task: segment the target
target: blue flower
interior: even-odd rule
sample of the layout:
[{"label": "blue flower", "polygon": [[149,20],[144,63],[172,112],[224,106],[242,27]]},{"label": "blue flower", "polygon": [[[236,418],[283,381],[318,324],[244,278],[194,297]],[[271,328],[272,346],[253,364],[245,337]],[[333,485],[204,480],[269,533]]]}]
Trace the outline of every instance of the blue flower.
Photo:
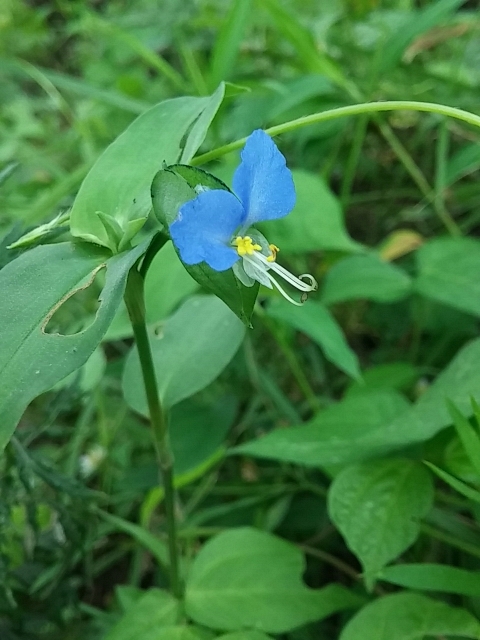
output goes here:
[{"label": "blue flower", "polygon": [[207,190],[200,192],[197,197],[181,206],[177,217],[170,227],[170,234],[185,264],[192,265],[205,262],[215,271],[223,271],[232,268],[238,279],[248,287],[257,281],[269,287],[275,286],[288,299],[296,304],[283,290],[270,272],[275,272],[305,294],[317,288],[317,283],[311,275],[305,274],[298,278],[276,263],[277,247],[267,241],[261,233],[251,226],[256,223],[285,217],[293,208],[295,203],[295,189],[291,172],[286,166],[286,160],[270,137],[263,130],[256,130],[248,138],[241,154],[241,161],[233,177],[233,193],[225,190]]}]

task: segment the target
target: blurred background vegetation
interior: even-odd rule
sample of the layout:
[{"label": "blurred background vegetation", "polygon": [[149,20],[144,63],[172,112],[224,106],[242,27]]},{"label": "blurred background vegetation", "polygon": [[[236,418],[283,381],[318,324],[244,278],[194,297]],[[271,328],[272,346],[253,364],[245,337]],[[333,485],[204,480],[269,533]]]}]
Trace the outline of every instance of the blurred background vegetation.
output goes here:
[{"label": "blurred background vegetation", "polygon": [[[255,0],[239,2],[220,0],[1,0],[0,13],[0,268],[17,254],[5,248],[26,231],[68,209],[83,178],[105,147],[139,114],[158,101],[181,95],[206,95],[225,79],[230,93],[203,146],[205,151],[263,128],[318,111],[369,100],[422,100],[479,111],[480,63],[480,20],[477,3],[447,0]],[[435,236],[477,236],[480,222],[479,132],[452,120],[407,111],[331,121],[282,135],[277,141],[295,173],[299,200],[294,226],[271,225],[268,237],[282,248],[282,258],[299,272],[310,270],[322,283],[322,300],[331,308],[364,372],[369,388],[393,388],[415,401],[467,340],[477,336],[480,299],[476,261],[456,266],[470,276],[462,294],[446,291],[442,279],[412,294],[410,277],[417,273],[416,250]],[[1,463],[0,542],[0,638],[7,639],[102,638],[136,588],[165,584],[154,563],[154,543],[143,534],[161,529],[155,466],[149,431],[127,408],[119,387],[123,362],[132,337],[121,316],[99,349],[80,372],[32,403]],[[176,408],[178,431],[173,434],[180,488],[182,535],[187,555],[195,553],[199,541],[228,526],[252,523],[310,548],[307,581],[316,588],[329,581],[356,585],[357,562],[327,518],[325,502],[327,479],[320,471],[238,457],[223,458],[224,445],[251,439],[276,427],[299,423],[348,394],[359,393],[350,355],[325,358],[314,338],[278,318],[261,315],[234,360],[216,382]],[[173,253],[161,257],[151,284],[151,323],[159,325],[197,286],[180,270]],[[479,545],[480,533],[446,501],[439,506],[432,523],[466,544]],[[437,538],[433,547],[425,534],[410,553],[410,559],[429,558],[465,566],[463,551]],[[469,481],[473,476],[452,432],[429,443],[433,457],[446,454],[451,471]],[[95,296],[73,299],[58,322],[75,331],[95,312]],[[345,620],[339,616],[284,637],[293,640],[336,637]],[[227,182],[238,159],[232,154],[208,168]],[[374,250],[373,263],[352,263],[361,244]],[[460,249],[444,270],[464,254]],[[168,284],[160,283],[166,268]]]}]

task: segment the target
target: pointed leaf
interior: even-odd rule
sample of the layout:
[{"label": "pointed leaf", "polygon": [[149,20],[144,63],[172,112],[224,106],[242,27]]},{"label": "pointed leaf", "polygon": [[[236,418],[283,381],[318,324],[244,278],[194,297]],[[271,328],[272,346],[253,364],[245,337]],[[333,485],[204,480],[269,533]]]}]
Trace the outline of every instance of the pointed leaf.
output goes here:
[{"label": "pointed leaf", "polygon": [[470,571],[452,566],[428,563],[418,563],[414,564],[399,564],[384,568],[378,577],[380,580],[411,589],[433,591],[458,594],[477,598],[480,592],[480,571]]},{"label": "pointed leaf", "polygon": [[[0,451],[5,446],[24,410],[32,399],[51,388],[69,374],[83,365],[101,341],[121,302],[129,269],[146,250],[148,242],[128,252],[107,259],[104,252],[95,247],[62,243],[37,247],[23,254],[0,271],[0,288],[2,292],[2,304],[0,308],[0,410],[2,417],[0,424]],[[87,288],[93,281],[97,273],[105,268],[106,272],[105,284],[100,299],[101,303],[93,323],[82,332],[72,335],[48,334],[45,329],[51,317],[62,304],[78,291]]]}]

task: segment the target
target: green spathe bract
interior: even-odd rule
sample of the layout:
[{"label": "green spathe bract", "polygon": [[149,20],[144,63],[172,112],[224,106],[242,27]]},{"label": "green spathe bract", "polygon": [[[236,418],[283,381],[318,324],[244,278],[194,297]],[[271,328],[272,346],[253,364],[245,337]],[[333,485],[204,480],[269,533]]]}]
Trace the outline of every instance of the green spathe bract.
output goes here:
[{"label": "green spathe bract", "polygon": [[185,97],[164,101],[139,116],[101,155],[83,182],[73,206],[71,214],[71,231],[74,236],[109,248],[115,252],[122,243],[126,246],[128,242],[139,230],[146,219],[151,208],[150,185],[155,174],[164,163],[189,162],[204,139],[207,130],[223,98],[224,88],[223,83],[212,96],[203,98]]}]

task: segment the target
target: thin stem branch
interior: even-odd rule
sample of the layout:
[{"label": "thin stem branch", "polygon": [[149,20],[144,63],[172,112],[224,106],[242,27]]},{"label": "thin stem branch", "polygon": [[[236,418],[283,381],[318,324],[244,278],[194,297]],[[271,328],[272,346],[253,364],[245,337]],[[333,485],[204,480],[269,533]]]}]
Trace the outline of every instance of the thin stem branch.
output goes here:
[{"label": "thin stem branch", "polygon": [[143,379],[149,410],[155,446],[164,492],[170,566],[170,585],[173,595],[179,598],[183,595],[179,571],[178,550],[178,538],[175,513],[175,496],[173,466],[173,457],[169,443],[167,419],[160,402],[150,342],[148,336],[145,318],[144,289],[144,281],[142,276],[135,268],[130,271],[125,292],[125,302],[133,329],[141,367]]},{"label": "thin stem branch", "polygon": [[[338,118],[385,111],[407,110],[414,111],[434,113],[456,119],[480,128],[480,116],[474,114],[461,109],[434,103],[415,101],[383,101],[381,102],[369,102],[331,109],[298,118],[266,129],[267,133],[273,136],[295,130],[301,127]],[[211,161],[240,148],[246,143],[246,137],[195,157],[191,164],[200,165]]]}]

